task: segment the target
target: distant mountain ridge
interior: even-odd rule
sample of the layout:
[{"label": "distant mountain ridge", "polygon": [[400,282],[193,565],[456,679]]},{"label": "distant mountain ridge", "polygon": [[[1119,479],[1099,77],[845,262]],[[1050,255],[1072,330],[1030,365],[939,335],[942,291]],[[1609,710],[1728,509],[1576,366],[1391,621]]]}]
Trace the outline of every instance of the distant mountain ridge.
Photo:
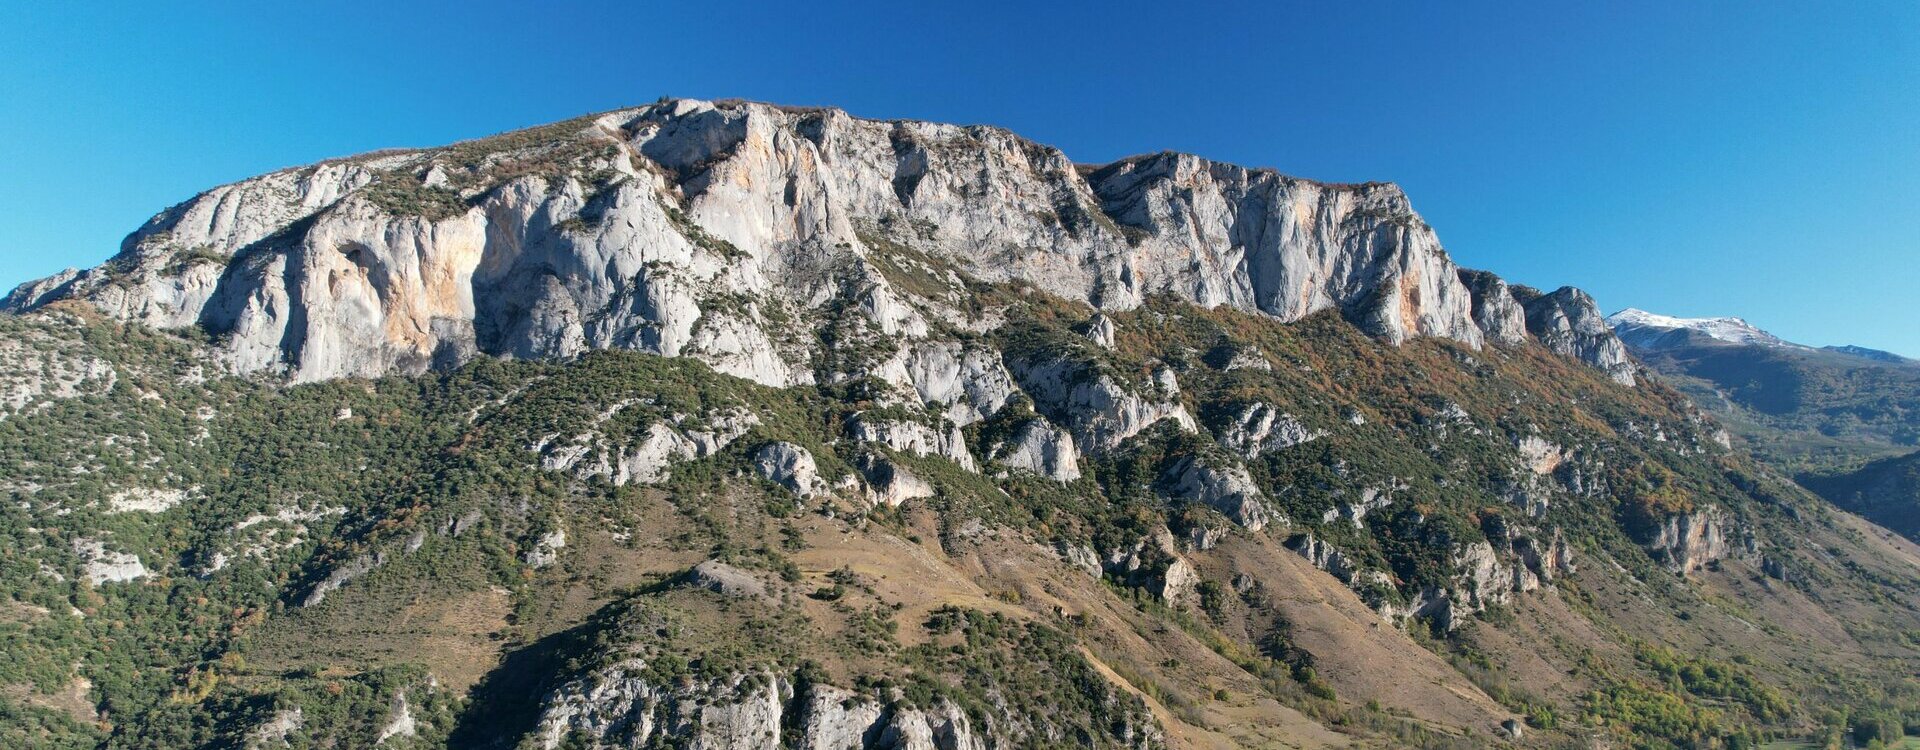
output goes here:
[{"label": "distant mountain ridge", "polygon": [[1634,308],[1627,308],[1608,316],[1607,321],[1619,336],[1631,346],[1646,348],[1655,348],[1679,331],[1695,332],[1715,340],[1732,343],[1797,348],[1809,348],[1788,342],[1737,317],[1683,318],[1657,314]]},{"label": "distant mountain ridge", "polygon": [[1920,485],[1911,481],[1911,469],[1920,454],[1920,361],[1860,346],[1811,347],[1783,340],[1736,317],[1680,318],[1629,308],[1607,318],[1619,337],[1645,365],[1674,383],[1745,438],[1760,457],[1835,503],[1910,536],[1920,539]]}]

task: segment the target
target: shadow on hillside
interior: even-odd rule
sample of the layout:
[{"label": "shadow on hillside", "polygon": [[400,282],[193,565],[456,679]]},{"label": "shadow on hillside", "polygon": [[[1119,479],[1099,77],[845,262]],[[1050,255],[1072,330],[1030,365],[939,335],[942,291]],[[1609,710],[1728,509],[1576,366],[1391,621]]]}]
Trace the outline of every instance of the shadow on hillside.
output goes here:
[{"label": "shadow on hillside", "polygon": [[600,608],[584,623],[512,650],[472,689],[466,709],[461,713],[448,740],[450,748],[511,748],[536,727],[544,698],[562,683],[578,675],[590,665],[604,639],[599,638],[626,608],[625,601],[615,601]]}]

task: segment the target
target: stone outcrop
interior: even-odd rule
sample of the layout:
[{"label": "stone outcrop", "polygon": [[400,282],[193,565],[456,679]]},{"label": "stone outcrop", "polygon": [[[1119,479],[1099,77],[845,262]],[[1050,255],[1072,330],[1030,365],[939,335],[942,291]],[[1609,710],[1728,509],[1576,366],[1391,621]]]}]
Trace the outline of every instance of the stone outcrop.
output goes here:
[{"label": "stone outcrop", "polygon": [[1079,455],[1071,435],[1041,418],[1035,418],[1022,424],[1008,441],[996,447],[993,456],[995,460],[1009,467],[1023,470],[1062,482],[1071,482],[1080,478]]},{"label": "stone outcrop", "polygon": [[796,686],[787,676],[755,672],[720,678],[695,678],[657,684],[649,678],[645,661],[636,656],[565,684],[548,696],[534,735],[534,747],[552,750],[583,740],[592,748],[660,747],[665,746],[710,750],[791,746],[807,750],[984,750],[993,745],[988,734],[953,703],[943,699],[926,706],[913,707],[824,684]]},{"label": "stone outcrop", "polygon": [[1215,435],[1221,444],[1249,460],[1324,437],[1328,432],[1307,427],[1291,414],[1281,412],[1271,404],[1261,403],[1244,404],[1226,421],[1214,429]]},{"label": "stone outcrop", "polygon": [[856,442],[879,444],[898,452],[924,456],[938,456],[951,461],[969,471],[977,471],[977,466],[957,425],[947,424],[943,429],[917,421],[880,418],[862,412],[849,419],[847,428],[848,436]]},{"label": "stone outcrop", "polygon": [[816,463],[811,453],[803,447],[785,441],[777,441],[764,445],[752,454],[752,464],[756,473],[764,479],[780,485],[803,499],[825,491],[825,482],[819,475]]},{"label": "stone outcrop", "polygon": [[690,569],[681,579],[685,585],[708,590],[730,597],[741,598],[765,598],[768,594],[766,585],[750,572],[717,560],[708,560]]},{"label": "stone outcrop", "polygon": [[[1101,371],[1091,363],[1069,359],[1054,359],[1041,362],[1015,361],[1012,368],[1021,386],[1034,401],[1037,410],[1070,431],[1077,447],[1096,456],[1111,452],[1126,440],[1162,420],[1173,420],[1183,431],[1193,432],[1197,423],[1188,411],[1159,383],[1141,392],[1127,388],[1111,374]],[[1170,371],[1164,370],[1166,382],[1175,382]]]},{"label": "stone outcrop", "polygon": [[1582,361],[1605,372],[1615,381],[1628,386],[1635,384],[1638,370],[1626,347],[1616,336],[1592,298],[1583,291],[1572,287],[1564,287],[1547,294],[1517,286],[1514,291],[1523,300],[1528,329],[1547,348],[1559,354]]},{"label": "stone outcrop", "polygon": [[1273,519],[1273,513],[1262,493],[1245,470],[1236,466],[1228,466],[1194,456],[1177,460],[1164,474],[1174,497],[1212,507],[1249,531],[1260,531]]},{"label": "stone outcrop", "polygon": [[1691,573],[1730,555],[1732,551],[1730,521],[1728,515],[1717,506],[1707,505],[1688,512],[1665,517],[1654,530],[1646,546],[1653,557],[1677,573]]},{"label": "stone outcrop", "polygon": [[[4,309],[22,311],[66,299],[86,300],[110,316],[163,328],[197,325],[213,335],[234,370],[278,372],[302,381],[450,368],[479,355],[565,359],[593,349],[620,348],[701,359],[719,371],[774,386],[813,383],[824,341],[807,324],[850,310],[866,319],[874,335],[899,342],[928,339],[936,319],[974,326],[945,293],[965,276],[988,282],[1018,282],[1102,309],[1127,310],[1154,294],[1262,313],[1286,321],[1333,309],[1388,342],[1439,336],[1470,345],[1519,342],[1509,291],[1491,275],[1462,272],[1396,185],[1320,183],[1179,154],[1155,154],[1084,169],[1059,152],[996,128],[860,119],[832,109],[795,109],[755,103],[666,101],[442,148],[385,152],[283,170],[211,190],[159,214],[127,239],[111,262],[24,285],[5,298]],[[1527,304],[1526,327],[1555,350],[1595,363],[1626,383],[1632,372],[1608,331],[1587,326],[1584,295],[1564,290]],[[901,363],[923,398],[953,404],[956,423],[978,418],[1004,388],[987,361],[964,357]],[[896,272],[902,249],[922,258],[918,284]],[[1113,345],[1112,320],[1098,316],[1086,332],[1103,346]]]}]

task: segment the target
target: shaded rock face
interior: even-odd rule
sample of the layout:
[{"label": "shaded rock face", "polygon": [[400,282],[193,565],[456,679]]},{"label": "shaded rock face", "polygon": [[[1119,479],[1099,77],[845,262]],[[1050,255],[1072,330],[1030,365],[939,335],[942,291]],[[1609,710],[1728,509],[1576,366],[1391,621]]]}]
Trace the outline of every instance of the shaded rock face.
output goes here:
[{"label": "shaded rock face", "polygon": [[882,456],[868,455],[862,458],[859,467],[866,481],[868,498],[875,504],[897,507],[909,500],[931,497],[936,493],[931,484],[897,463]]},{"label": "shaded rock face", "polygon": [[[85,299],[113,317],[165,328],[197,325],[214,334],[234,370],[279,372],[299,381],[449,368],[479,355],[564,359],[593,349],[620,348],[699,358],[722,372],[783,387],[815,382],[821,345],[791,318],[852,312],[886,338],[925,340],[944,293],[890,283],[875,260],[898,244],[986,282],[1017,281],[1100,308],[1127,309],[1153,293],[1261,312],[1286,321],[1333,309],[1387,341],[1442,336],[1470,345],[1519,341],[1505,286],[1489,275],[1463,275],[1399,189],[1391,184],[1332,185],[1170,153],[1136,158],[1082,171],[1060,152],[995,128],[858,119],[836,110],[796,110],[755,103],[670,100],[441,149],[381,153],[281,171],[211,190],[156,216],[126,240],[113,262],[24,285],[5,299],[5,310],[28,310],[62,299]],[[984,360],[909,363],[900,370],[924,397],[961,406],[951,417],[961,424],[990,410],[1003,387]],[[1545,312],[1528,307],[1527,326],[1559,350],[1614,369],[1609,333],[1588,331],[1580,318],[1563,334]],[[1096,320],[1088,335],[1110,347],[1111,321]]]},{"label": "shaded rock face", "polygon": [[1528,329],[1549,349],[1564,356],[1579,360],[1604,371],[1615,381],[1628,386],[1635,384],[1638,370],[1626,347],[1615,335],[1593,299],[1583,291],[1570,287],[1563,287],[1546,295],[1524,289],[1515,290],[1523,297]]}]

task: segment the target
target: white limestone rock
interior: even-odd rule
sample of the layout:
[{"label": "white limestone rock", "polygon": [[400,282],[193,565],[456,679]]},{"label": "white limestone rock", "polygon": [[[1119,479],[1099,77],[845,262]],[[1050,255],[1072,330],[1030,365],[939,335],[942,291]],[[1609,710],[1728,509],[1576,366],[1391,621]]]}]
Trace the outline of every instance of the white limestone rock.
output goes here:
[{"label": "white limestone rock", "polygon": [[558,561],[560,553],[567,545],[568,539],[565,529],[554,529],[540,536],[521,557],[530,568],[539,569],[547,567]]},{"label": "white limestone rock", "polygon": [[1550,350],[1586,363],[1608,374],[1615,382],[1629,386],[1635,385],[1638,370],[1625,345],[1619,340],[1592,298],[1583,291],[1570,287],[1563,287],[1546,295],[1523,288],[1515,288],[1524,300],[1528,329]]},{"label": "white limestone rock", "polygon": [[868,498],[873,504],[897,507],[910,500],[933,497],[936,491],[932,485],[903,466],[882,456],[868,455],[862,457],[859,467],[866,481]]},{"label": "white limestone rock", "polygon": [[1272,520],[1273,514],[1262,493],[1245,470],[1236,466],[1222,466],[1201,458],[1191,456],[1178,460],[1166,472],[1173,494],[1181,499],[1200,503],[1219,511],[1237,524],[1251,531],[1260,531]]},{"label": "white limestone rock", "polygon": [[[1108,310],[1132,309],[1149,294],[1168,294],[1206,307],[1225,305],[1290,321],[1332,308],[1390,343],[1428,335],[1467,344],[1516,341],[1511,312],[1493,280],[1467,281],[1397,186],[1324,184],[1172,153],[1138,157],[1083,171],[1062,153],[997,128],[857,119],[837,110],[795,109],[755,103],[671,100],[601,116],[577,128],[548,128],[530,145],[524,133],[437,149],[383,153],[285,170],[217,188],[161,213],[127,240],[112,263],[21,286],[0,307],[21,312],[64,299],[86,300],[110,316],[164,328],[198,325],[215,335],[224,360],[237,371],[282,373],[300,382],[454,367],[480,354],[557,360],[608,347],[701,358],[718,370],[778,387],[812,382],[817,343],[801,320],[774,324],[776,307],[816,321],[849,305],[883,337],[916,342],[933,334],[920,298],[888,283],[873,261],[882,247],[901,246],[976,280],[1026,283],[1049,294]],[[1632,366],[1577,314],[1563,327],[1548,310],[1528,304],[1528,328],[1554,349],[1593,362],[1626,383]],[[553,153],[577,154],[553,172],[523,175],[504,166]],[[1097,317],[1089,333],[1105,347],[1113,342]],[[934,273],[930,283],[951,288],[958,278]]]},{"label": "white limestone rock", "polygon": [[943,430],[919,421],[878,418],[862,412],[849,419],[847,429],[849,438],[857,442],[883,445],[895,451],[923,456],[936,456],[946,458],[968,471],[978,471],[977,465],[957,425],[947,424]]},{"label": "white limestone rock", "polygon": [[92,538],[82,537],[74,540],[72,545],[74,553],[81,558],[83,574],[92,585],[97,587],[107,583],[131,582],[150,575],[150,571],[135,554],[108,549],[104,541]]},{"label": "white limestone rock", "polygon": [[1018,426],[1009,441],[996,447],[993,454],[994,460],[1008,466],[1050,478],[1060,482],[1071,482],[1080,478],[1079,455],[1071,435],[1041,418],[1037,417]]},{"label": "white limestone rock", "polygon": [[811,453],[803,447],[783,441],[777,441],[764,445],[753,453],[752,462],[755,472],[764,479],[782,486],[802,498],[811,497],[826,490],[826,483],[819,475],[816,463]]},{"label": "white limestone rock", "polygon": [[1717,505],[1705,505],[1690,512],[1673,515],[1664,519],[1654,531],[1652,538],[1646,545],[1653,557],[1677,573],[1688,574],[1695,572],[1718,560],[1728,557],[1733,549],[1730,539],[1731,533],[1731,520],[1728,514]]},{"label": "white limestone rock", "polygon": [[1271,404],[1257,402],[1244,405],[1224,423],[1215,428],[1216,439],[1224,446],[1248,460],[1328,436],[1328,431],[1309,428],[1291,414],[1281,412]]}]

